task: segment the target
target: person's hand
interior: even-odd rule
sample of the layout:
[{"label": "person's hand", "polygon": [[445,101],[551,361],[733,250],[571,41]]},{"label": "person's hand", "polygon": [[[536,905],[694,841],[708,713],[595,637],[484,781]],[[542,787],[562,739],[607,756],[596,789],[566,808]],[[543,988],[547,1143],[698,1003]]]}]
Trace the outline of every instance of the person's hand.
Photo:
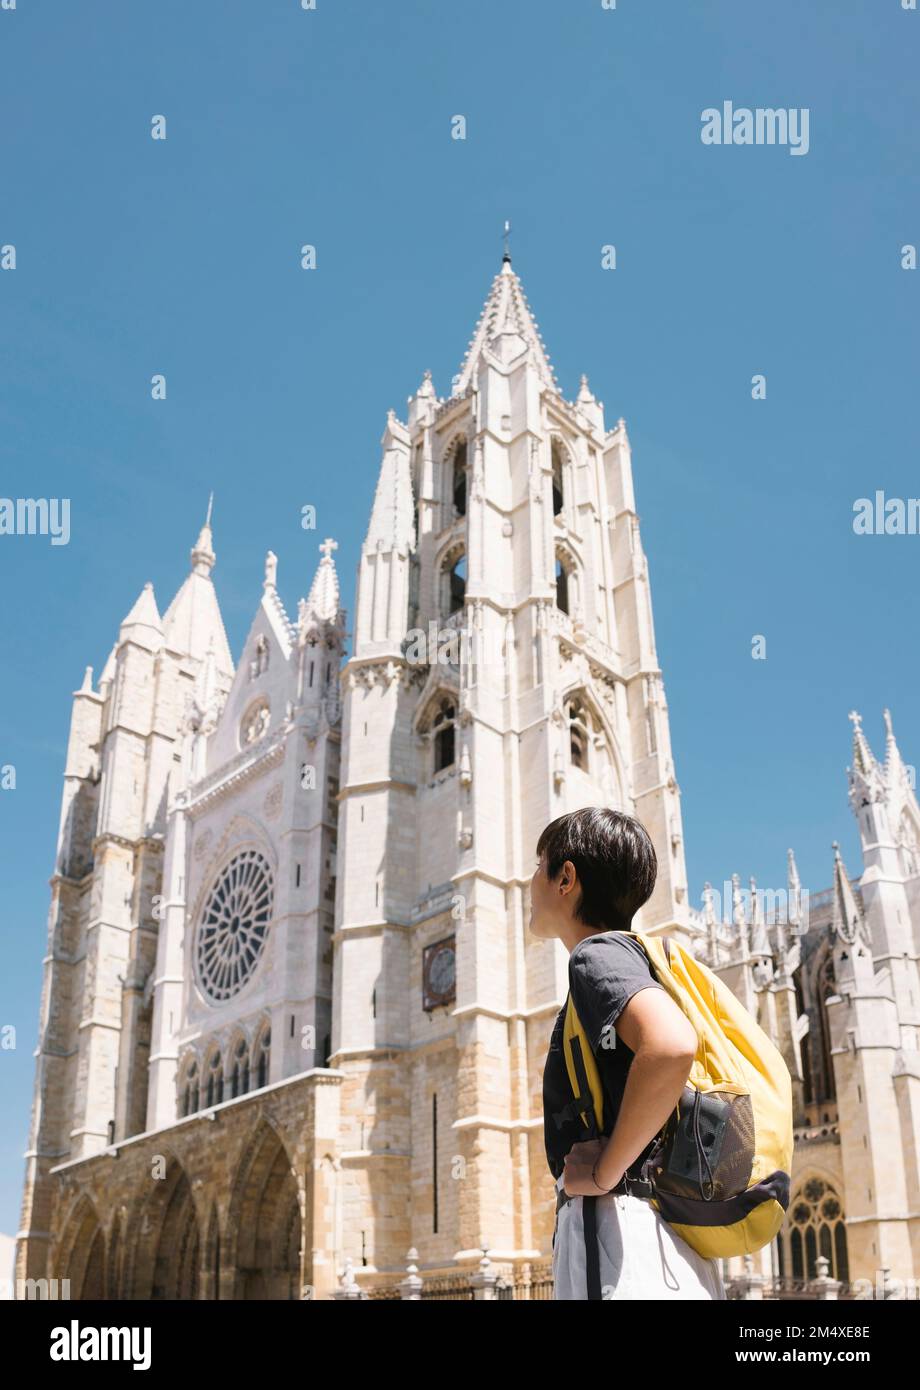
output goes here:
[{"label": "person's hand", "polygon": [[[607,1139],[596,1139],[576,1143],[564,1158],[564,1190],[568,1196],[602,1196],[602,1188],[598,1186],[592,1175],[594,1168],[606,1146]],[[610,1184],[604,1180],[604,1187],[615,1186],[621,1176],[619,1173]]]}]

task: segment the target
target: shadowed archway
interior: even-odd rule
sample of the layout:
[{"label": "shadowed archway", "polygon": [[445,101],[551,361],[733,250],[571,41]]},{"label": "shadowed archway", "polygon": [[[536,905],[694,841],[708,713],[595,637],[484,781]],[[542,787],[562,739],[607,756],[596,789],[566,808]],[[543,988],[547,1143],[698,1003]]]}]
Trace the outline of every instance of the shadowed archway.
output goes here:
[{"label": "shadowed archway", "polygon": [[60,1277],[70,1281],[70,1297],[77,1300],[102,1300],[106,1299],[105,1244],[103,1232],[94,1206],[89,1197],[84,1194],[77,1203],[69,1219],[61,1243],[58,1265]]},{"label": "shadowed archway", "polygon": [[266,1124],[257,1131],[241,1160],[230,1210],[229,1227],[235,1247],[235,1298],[250,1300],[286,1300],[299,1298],[302,1233],[302,1217],[296,1177],[284,1144],[273,1128]]},{"label": "shadowed archway", "polygon": [[121,1265],[124,1245],[123,1219],[120,1213],[115,1217],[110,1236],[107,1266],[107,1297],[111,1300],[121,1299],[122,1277]]},{"label": "shadowed archway", "polygon": [[190,1300],[199,1298],[200,1244],[198,1220],[189,1180],[183,1168],[175,1159],[169,1159],[164,1179],[151,1180],[153,1189],[144,1208],[137,1232],[132,1297],[145,1300]]}]

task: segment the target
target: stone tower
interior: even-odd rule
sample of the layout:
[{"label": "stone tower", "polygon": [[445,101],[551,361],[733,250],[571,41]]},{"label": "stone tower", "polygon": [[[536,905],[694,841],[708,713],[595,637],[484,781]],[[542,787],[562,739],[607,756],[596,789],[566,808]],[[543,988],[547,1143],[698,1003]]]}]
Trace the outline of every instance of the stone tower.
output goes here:
[{"label": "stone tower", "polygon": [[192,569],[162,619],[149,583],[124,620],[95,691],[90,668],[74,697],[55,866],[52,878],[33,1105],[16,1276],[44,1277],[54,1186],[47,1176],[54,1163],[88,1156],[144,1128],[151,1029],[151,995],[158,929],[156,914],[161,887],[169,785],[181,755],[181,713],[209,679],[215,692],[226,691],[234,669],[210,573],[214,563],[209,516],[191,553]]},{"label": "stone tower", "polygon": [[864,868],[860,883],[860,904],[851,892],[838,852],[835,877],[837,898],[834,970],[838,991],[827,1003],[840,1126],[841,1164],[846,1194],[850,1266],[860,1276],[876,1279],[876,1271],[887,1267],[900,1277],[920,1278],[920,932],[918,926],[920,811],[886,711],[887,755],[883,766],[875,761],[856,714],[851,715],[854,725],[853,763],[849,771],[850,801],[859,829]]},{"label": "stone tower", "polygon": [[267,555],[262,595],[229,692],[209,684],[186,718],[186,767],[170,803],[164,878],[164,913],[158,944],[147,1130],[165,1129],[181,1114],[280,1080],[325,1064],[331,1037],[331,984],[340,714],[338,677],[345,634],[331,539],[327,541],[308,598],[300,600],[297,623],[288,618],[277,589],[277,558]]},{"label": "stone tower", "polygon": [[353,655],[343,670],[343,748],[338,851],[349,870],[337,878],[332,1066],[341,1070],[345,1254],[370,1270],[401,1268],[411,1246],[428,1269],[479,1259],[485,1243],[496,1258],[530,1259],[549,1246],[554,1208],[542,1141],[541,1077],[549,1031],[567,987],[565,950],[528,936],[528,894],[538,834],[565,811],[600,803],[636,813],[652,834],[660,865],[656,891],[637,925],[688,940],[697,933],[688,908],[680,810],[625,423],[610,429],[585,377],[575,401],[563,398],[521,286],[506,252],[450,395],[440,400],[427,373],[402,422],[391,410],[383,433],[380,474],[358,571]]}]

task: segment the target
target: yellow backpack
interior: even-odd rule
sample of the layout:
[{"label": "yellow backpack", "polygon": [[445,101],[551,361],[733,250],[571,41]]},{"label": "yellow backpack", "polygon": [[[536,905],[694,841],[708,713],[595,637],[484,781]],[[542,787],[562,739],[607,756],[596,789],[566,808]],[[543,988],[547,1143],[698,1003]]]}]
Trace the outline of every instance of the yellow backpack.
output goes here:
[{"label": "yellow backpack", "polygon": [[[655,976],[693,1024],[700,1042],[682,1097],[657,1136],[636,1180],[630,1176],[623,1190],[645,1198],[693,1249],[706,1258],[723,1258],[756,1251],[768,1244],[781,1228],[789,1201],[793,1140],[792,1090],[790,1073],[781,1053],[723,981],[674,941],[633,930],[626,933],[641,942]],[[562,1040],[566,1067],[575,1098],[571,1109],[580,1116],[594,1138],[603,1135],[603,1088],[594,1054],[569,993]]]}]

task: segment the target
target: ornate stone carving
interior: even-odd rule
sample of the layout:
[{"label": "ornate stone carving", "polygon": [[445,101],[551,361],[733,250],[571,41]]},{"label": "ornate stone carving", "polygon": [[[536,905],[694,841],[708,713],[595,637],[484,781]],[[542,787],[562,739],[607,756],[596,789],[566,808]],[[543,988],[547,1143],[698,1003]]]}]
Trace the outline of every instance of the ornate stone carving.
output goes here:
[{"label": "ornate stone carving", "polygon": [[259,741],[268,731],[271,717],[269,704],[267,700],[260,700],[248,709],[241,723],[240,732],[240,747],[245,747]]},{"label": "ornate stone carving", "polygon": [[200,862],[206,855],[213,838],[211,830],[205,830],[195,838],[193,849],[193,856],[196,862]]}]

